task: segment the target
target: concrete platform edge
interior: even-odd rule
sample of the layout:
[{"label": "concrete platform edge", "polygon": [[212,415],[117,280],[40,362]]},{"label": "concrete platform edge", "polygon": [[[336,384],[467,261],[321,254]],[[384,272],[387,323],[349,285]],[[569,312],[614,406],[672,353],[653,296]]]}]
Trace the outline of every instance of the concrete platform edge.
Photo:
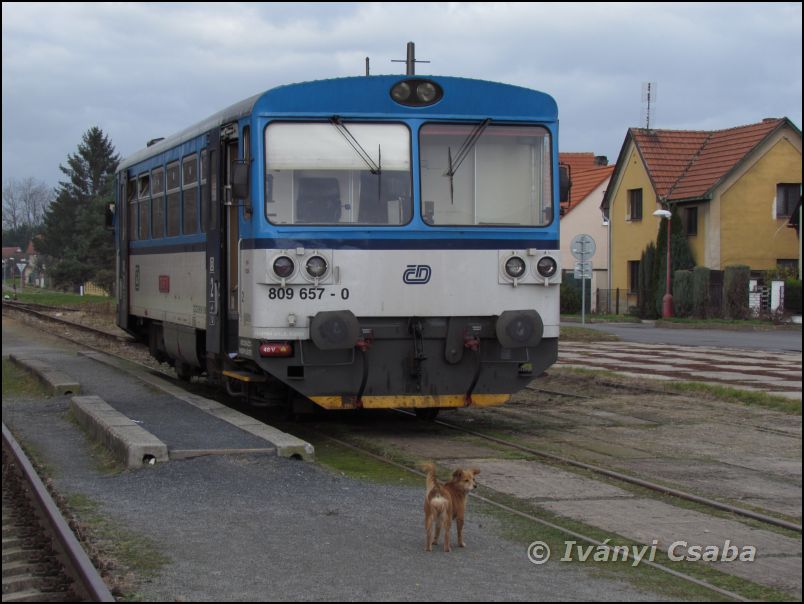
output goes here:
[{"label": "concrete platform edge", "polygon": [[89,433],[91,437],[109,449],[114,457],[130,469],[135,469],[154,462],[167,462],[169,458],[167,445],[152,434],[113,408],[101,398],[93,395],[72,397],[70,403],[70,411],[78,423]]},{"label": "concrete platform edge", "polygon": [[62,371],[55,369],[45,362],[39,359],[20,357],[19,355],[9,354],[9,360],[31,373],[38,378],[53,395],[79,394],[81,391],[80,383],[73,378]]},{"label": "concrete platform edge", "polygon": [[96,352],[80,352],[81,355],[131,373],[141,380],[155,387],[208,413],[272,444],[275,448],[278,456],[288,458],[299,458],[305,461],[315,461],[315,450],[313,445],[293,435],[284,432],[272,426],[265,424],[246,415],[210,399],[190,393],[143,369],[121,360]]}]

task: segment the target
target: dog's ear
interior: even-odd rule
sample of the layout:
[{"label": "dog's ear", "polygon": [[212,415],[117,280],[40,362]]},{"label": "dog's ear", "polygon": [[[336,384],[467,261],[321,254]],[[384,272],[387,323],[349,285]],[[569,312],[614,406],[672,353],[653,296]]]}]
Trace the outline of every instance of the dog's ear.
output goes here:
[{"label": "dog's ear", "polygon": [[453,472],[452,477],[452,478],[456,480],[460,480],[462,477],[462,471],[461,469],[457,469]]},{"label": "dog's ear", "polygon": [[476,475],[480,473],[480,470],[476,468],[472,468],[470,471],[474,474],[472,475]]}]

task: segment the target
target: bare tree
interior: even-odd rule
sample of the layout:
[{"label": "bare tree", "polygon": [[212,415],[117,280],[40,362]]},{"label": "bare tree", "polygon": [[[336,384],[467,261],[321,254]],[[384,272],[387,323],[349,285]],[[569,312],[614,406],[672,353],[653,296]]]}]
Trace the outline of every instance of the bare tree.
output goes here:
[{"label": "bare tree", "polygon": [[44,181],[38,181],[31,176],[20,180],[12,179],[3,185],[3,208],[2,221],[3,229],[14,230],[24,226],[29,227],[36,227],[42,223],[45,212],[53,199],[53,191]]}]

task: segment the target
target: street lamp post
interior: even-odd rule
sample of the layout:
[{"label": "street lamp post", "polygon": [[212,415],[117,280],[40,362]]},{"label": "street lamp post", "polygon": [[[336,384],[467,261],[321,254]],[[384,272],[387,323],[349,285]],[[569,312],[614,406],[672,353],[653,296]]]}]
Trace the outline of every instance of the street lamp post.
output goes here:
[{"label": "street lamp post", "polygon": [[662,209],[654,211],[653,215],[667,220],[667,247],[666,254],[667,258],[666,271],[666,291],[662,301],[662,318],[673,318],[673,298],[671,292],[671,221],[672,213],[667,210]]}]

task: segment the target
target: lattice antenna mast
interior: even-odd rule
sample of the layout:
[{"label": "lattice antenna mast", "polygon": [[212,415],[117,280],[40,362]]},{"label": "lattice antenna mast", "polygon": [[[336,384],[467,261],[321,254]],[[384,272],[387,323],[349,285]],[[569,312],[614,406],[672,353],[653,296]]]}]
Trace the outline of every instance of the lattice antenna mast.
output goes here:
[{"label": "lattice antenna mast", "polygon": [[642,82],[642,117],[641,121],[645,126],[646,130],[651,128],[651,121],[655,121],[655,116],[657,97],[657,82]]}]

